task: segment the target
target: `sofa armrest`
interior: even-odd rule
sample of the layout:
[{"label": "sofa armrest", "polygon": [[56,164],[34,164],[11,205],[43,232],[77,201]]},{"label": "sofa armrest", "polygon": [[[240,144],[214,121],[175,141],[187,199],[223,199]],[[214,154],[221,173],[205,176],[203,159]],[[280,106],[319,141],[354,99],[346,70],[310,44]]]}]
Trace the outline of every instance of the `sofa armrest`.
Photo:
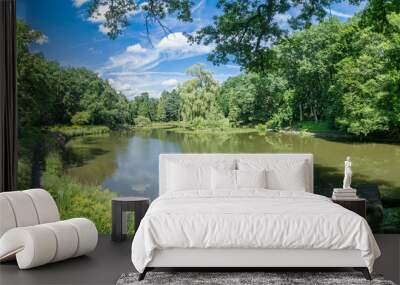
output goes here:
[{"label": "sofa armrest", "polygon": [[98,235],[96,227],[90,220],[83,218],[75,218],[73,219],[26,227],[20,227],[11,229],[4,234],[0,239],[0,261],[10,260],[15,256],[20,269],[26,269],[39,266],[45,264],[62,260],[86,254],[95,249],[98,239]]}]

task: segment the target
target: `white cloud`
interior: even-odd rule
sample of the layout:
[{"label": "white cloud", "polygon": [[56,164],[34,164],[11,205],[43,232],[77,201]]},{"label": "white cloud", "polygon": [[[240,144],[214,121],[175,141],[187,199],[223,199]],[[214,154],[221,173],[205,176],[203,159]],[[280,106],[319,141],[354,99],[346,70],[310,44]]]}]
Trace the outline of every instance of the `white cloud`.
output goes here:
[{"label": "white cloud", "polygon": [[[177,75],[172,72],[139,72],[137,73],[131,73],[130,76],[113,76],[109,81],[111,86],[122,93],[130,99],[135,96],[143,92],[149,92],[153,96],[158,97],[163,90],[171,90],[177,86],[178,84],[183,82],[189,78],[186,74],[183,73],[175,79],[170,77]],[[164,82],[171,84],[169,85],[161,84]],[[176,85],[172,85],[173,82]]]},{"label": "white cloud", "polygon": [[134,53],[143,53],[147,51],[145,48],[144,48],[139,44],[133,44],[135,45],[128,46],[126,49],[127,52]]},{"label": "white cloud", "polygon": [[225,64],[224,67],[230,69],[240,69],[241,67],[239,65],[229,64]]},{"label": "white cloud", "polygon": [[97,9],[88,19],[89,22],[96,23],[104,23],[106,20],[106,14],[109,10],[109,6],[107,5],[99,5]]},{"label": "white cloud", "polygon": [[174,87],[178,85],[178,80],[173,78],[174,79],[168,79],[161,82],[162,85],[168,87]]},{"label": "white cloud", "polygon": [[109,28],[104,26],[102,23],[101,26],[100,24],[98,29],[100,33],[101,31],[101,33],[106,35],[107,34],[111,31],[110,30]]},{"label": "white cloud", "polygon": [[42,45],[48,43],[49,40],[47,36],[43,34],[42,35],[42,36],[36,40],[36,43],[40,45]]},{"label": "white cloud", "polygon": [[350,18],[354,15],[343,13],[342,12],[330,9],[325,9],[325,10],[327,13],[332,15],[333,16],[339,17],[342,18]]},{"label": "white cloud", "polygon": [[[96,11],[94,11],[90,17],[88,19],[89,22],[96,23],[104,23],[106,20],[106,14],[109,10],[109,5],[99,5]],[[129,17],[134,15],[140,13],[140,11],[134,10],[135,11],[131,11],[126,15]]]},{"label": "white cloud", "polygon": [[103,67],[98,70],[98,73],[124,71],[131,71],[148,70],[157,66],[162,62],[179,59],[183,59],[205,54],[209,53],[213,49],[209,46],[199,45],[190,45],[187,41],[186,37],[181,33],[172,33],[161,39],[153,48],[147,49],[138,44],[127,47],[123,53],[110,57],[108,62]]},{"label": "white cloud", "polygon": [[79,7],[88,2],[89,1],[91,0],[73,0],[73,4],[75,7]]},{"label": "white cloud", "polygon": [[200,45],[191,45],[189,44],[187,39],[184,35],[184,34],[180,32],[175,32],[177,33],[172,33],[161,39],[159,43],[156,46],[159,50],[164,51],[178,51],[181,53],[200,53],[198,54],[207,53],[211,51],[211,50],[210,46]]},{"label": "white cloud", "polygon": [[152,71],[153,68],[157,67],[160,63],[194,57],[195,56],[206,54],[211,51],[211,47],[202,45],[190,45],[183,33],[172,33],[163,37],[151,47],[146,48],[138,43],[128,46],[120,53],[110,57],[108,61],[97,72],[104,78],[108,78],[113,87],[127,96],[131,97],[146,91],[150,92],[153,96],[157,96],[165,89],[170,90],[176,87],[180,83],[189,78],[189,76],[182,72],[166,72]]}]

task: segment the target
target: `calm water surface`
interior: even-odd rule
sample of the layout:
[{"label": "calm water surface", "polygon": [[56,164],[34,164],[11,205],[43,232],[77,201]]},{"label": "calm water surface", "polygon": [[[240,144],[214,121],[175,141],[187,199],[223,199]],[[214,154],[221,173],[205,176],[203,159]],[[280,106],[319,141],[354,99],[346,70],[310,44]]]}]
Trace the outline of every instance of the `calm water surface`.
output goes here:
[{"label": "calm water surface", "polygon": [[181,134],[165,130],[143,130],[132,132],[114,132],[106,136],[82,137],[71,140],[67,145],[66,168],[65,173],[74,177],[82,183],[101,185],[122,196],[135,195],[145,196],[154,199],[158,194],[158,157],[160,153],[308,153],[314,154],[315,172],[315,192],[330,195],[332,188],[341,186],[343,177],[343,162],[346,156],[351,156],[353,161],[353,185],[362,188],[372,188],[377,187],[382,197],[400,199],[400,145],[379,143],[366,143],[350,142],[292,134],[269,133],[262,135],[256,133],[234,134],[209,134],[205,135]]}]

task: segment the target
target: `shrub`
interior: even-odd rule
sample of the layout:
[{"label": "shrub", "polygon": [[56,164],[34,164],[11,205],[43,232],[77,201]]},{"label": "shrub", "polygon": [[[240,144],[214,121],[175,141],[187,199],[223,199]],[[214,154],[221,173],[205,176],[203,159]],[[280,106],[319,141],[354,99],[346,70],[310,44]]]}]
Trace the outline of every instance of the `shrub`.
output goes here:
[{"label": "shrub", "polygon": [[90,123],[91,115],[89,112],[77,112],[76,114],[72,116],[71,121],[72,124],[77,125],[87,125]]},{"label": "shrub", "polygon": [[77,217],[85,217],[93,221],[95,224],[99,233],[104,234],[111,234],[111,199],[115,197],[115,193],[102,189],[98,186],[82,185],[69,176],[63,175],[63,169],[60,155],[56,152],[50,152],[46,158],[46,169],[43,174],[43,186],[52,196],[55,200],[58,206],[62,220]]},{"label": "shrub", "polygon": [[256,127],[255,127],[258,132],[262,133],[266,131],[266,124],[260,124],[262,123],[258,124],[257,123]]},{"label": "shrub", "polygon": [[135,126],[140,128],[141,127],[147,127],[151,125],[151,120],[149,118],[142,116],[138,116],[138,117],[134,119]]},{"label": "shrub", "polygon": [[228,118],[223,118],[217,121],[217,127],[222,130],[225,130],[231,128],[231,124]]},{"label": "shrub", "polygon": [[282,128],[284,125],[284,121],[282,117],[278,114],[274,114],[271,119],[266,122],[266,124],[265,124],[267,129],[277,130]]},{"label": "shrub", "polygon": [[58,132],[62,134],[67,137],[72,137],[88,135],[96,135],[108,133],[111,131],[109,127],[100,125],[98,126],[70,126],[58,125],[50,128],[50,131],[54,132]]},{"label": "shrub", "polygon": [[322,132],[331,131],[332,129],[329,123],[327,122],[321,121],[317,122],[309,121],[305,121],[301,122],[298,122],[295,127],[296,127],[296,129],[308,131]]},{"label": "shrub", "polygon": [[197,130],[206,128],[206,120],[201,117],[197,117],[190,121],[189,126],[190,129]]}]

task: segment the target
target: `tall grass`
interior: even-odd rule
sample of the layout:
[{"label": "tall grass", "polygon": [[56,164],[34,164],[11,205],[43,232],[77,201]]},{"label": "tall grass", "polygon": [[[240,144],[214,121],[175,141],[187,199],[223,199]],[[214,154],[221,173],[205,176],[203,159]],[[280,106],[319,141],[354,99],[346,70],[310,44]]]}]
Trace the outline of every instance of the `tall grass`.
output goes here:
[{"label": "tall grass", "polygon": [[309,121],[305,121],[303,122],[299,122],[295,125],[295,129],[313,132],[329,132],[333,130],[331,126],[328,122],[321,121],[317,122]]},{"label": "tall grass", "polygon": [[62,125],[58,125],[50,128],[50,131],[55,132],[59,132],[63,134],[67,137],[72,137],[88,135],[92,135],[109,133],[110,132],[110,128],[106,126],[97,125],[83,126],[74,125],[70,126]]},{"label": "tall grass", "polygon": [[71,177],[63,175],[62,163],[60,155],[56,152],[50,152],[46,158],[46,169],[43,174],[43,186],[54,198],[58,206],[62,218],[67,219],[77,217],[85,217],[93,221],[96,225],[99,233],[106,234],[111,234],[111,201],[116,195],[108,190],[103,190],[98,186],[89,186],[83,185],[77,182]]}]

